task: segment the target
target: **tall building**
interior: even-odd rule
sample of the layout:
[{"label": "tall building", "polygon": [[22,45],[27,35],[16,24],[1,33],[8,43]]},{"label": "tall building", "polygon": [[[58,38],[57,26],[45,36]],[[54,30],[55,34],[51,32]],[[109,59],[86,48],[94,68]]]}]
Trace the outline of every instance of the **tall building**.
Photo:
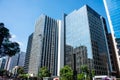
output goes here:
[{"label": "tall building", "polygon": [[25,57],[26,53],[24,52],[20,52],[19,54],[17,66],[19,66],[24,67],[25,61]]},{"label": "tall building", "polygon": [[84,46],[78,46],[80,47],[76,47],[74,50],[74,54],[76,54],[76,60],[75,60],[77,65],[76,66],[77,73],[80,73],[81,72],[80,67],[81,65],[85,65],[88,64],[87,53],[87,48]]},{"label": "tall building", "polygon": [[16,66],[17,66],[19,59],[18,61],[19,53],[17,53],[17,54],[13,56],[9,59],[8,58],[9,62],[5,65],[7,65],[7,70],[11,70],[11,72],[15,65]]},{"label": "tall building", "polygon": [[119,69],[116,56],[115,51],[114,44],[113,43],[113,39],[111,33],[108,33],[107,37],[108,39],[109,51],[110,55],[111,63],[112,70],[111,75],[116,76],[120,75],[119,70]]},{"label": "tall building", "polygon": [[2,58],[0,58],[0,69],[4,69],[6,61],[6,58],[4,57]]},{"label": "tall building", "polygon": [[24,66],[25,58],[25,54],[27,53],[23,52],[20,52],[16,54],[9,59],[7,60],[9,60],[8,63],[6,61],[7,69],[11,71],[15,66],[19,66],[23,67]]},{"label": "tall building", "polygon": [[107,15],[110,28],[112,38],[113,42],[113,45],[115,49],[115,54],[117,61],[117,65],[115,66],[118,66],[118,71],[120,74],[120,62],[119,64],[120,60],[120,57],[119,59],[120,53],[120,1],[118,0],[103,0],[106,11],[106,13]]},{"label": "tall building", "polygon": [[32,45],[33,33],[29,36],[28,40],[26,53],[25,60],[24,69],[27,74],[28,72],[29,63],[30,57],[31,47]]},{"label": "tall building", "polygon": [[[109,73],[107,71],[109,70],[108,65],[112,65],[107,63],[111,62],[110,61],[109,55],[108,52],[107,41],[104,27],[106,26],[104,19],[104,18],[88,6],[86,5],[84,6],[78,10],[76,10],[67,15],[66,14],[64,18],[65,36],[65,65],[70,63],[70,60],[66,61],[67,57],[69,59],[67,55],[70,54],[74,54],[78,55],[75,57],[78,58],[80,60],[75,61],[77,62],[76,67],[79,66],[79,68],[82,61],[84,63],[82,64],[87,64],[88,66],[90,65],[93,70],[94,68],[96,75],[106,74],[105,75]],[[80,59],[78,57],[78,56],[83,57],[85,57]],[[85,47],[84,48],[82,47],[81,46],[81,45]],[[84,61],[82,60],[83,58],[84,60]],[[110,69],[111,71],[111,66]]]},{"label": "tall building", "polygon": [[[79,47],[74,48],[68,45],[66,45],[66,54],[65,54],[66,57],[65,57],[65,65],[71,66],[73,70],[74,69],[74,57],[73,57],[73,54],[76,54],[76,57],[75,57],[75,63],[78,64],[76,66],[77,73],[80,73],[81,72],[80,67],[81,65],[87,65],[88,64],[88,58],[87,58],[87,48],[85,46],[79,46]],[[72,49],[72,52],[71,52]],[[73,51],[74,51],[74,52]],[[73,53],[72,53],[73,52]]]},{"label": "tall building", "polygon": [[[59,75],[60,66],[61,66],[60,64],[64,62],[60,62],[62,61],[61,60],[63,61],[64,59],[64,56],[63,57],[60,56],[64,53],[61,52],[63,47],[61,49],[60,45],[62,45],[61,38],[60,39],[61,35],[61,31],[62,33],[61,26],[61,21],[53,19],[45,15],[41,15],[39,19],[36,21],[35,28],[35,32],[33,33],[33,37],[30,56],[29,68],[28,73],[32,74],[36,76],[37,75],[40,68],[43,67],[47,67],[53,77],[54,76]],[[61,58],[62,58],[63,58],[62,60]]]}]

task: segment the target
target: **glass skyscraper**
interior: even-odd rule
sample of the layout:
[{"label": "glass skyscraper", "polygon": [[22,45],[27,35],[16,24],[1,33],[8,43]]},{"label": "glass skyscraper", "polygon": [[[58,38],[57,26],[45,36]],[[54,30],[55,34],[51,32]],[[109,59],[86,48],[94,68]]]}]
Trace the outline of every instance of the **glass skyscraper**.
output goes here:
[{"label": "glass skyscraper", "polygon": [[32,44],[31,46],[30,57],[29,66],[28,73],[33,74],[36,76],[37,75],[40,68],[43,67],[47,67],[50,72],[52,76],[56,76],[59,75],[60,66],[62,66],[59,64],[64,62],[60,62],[64,60],[64,58],[60,60],[62,52],[61,54],[61,47],[60,49],[61,42],[60,38],[61,36],[60,34],[62,30],[61,29],[61,22],[60,20],[56,20],[52,18],[42,14],[38,20],[36,22],[35,26],[35,30],[33,34]]},{"label": "glass skyscraper", "polygon": [[73,67],[73,54],[76,54],[76,65],[77,71],[79,70],[80,66],[85,64],[90,66],[89,67],[91,70],[91,68],[94,69],[96,74],[99,75],[103,74],[107,74],[108,67],[107,66],[108,60],[109,62],[108,55],[109,57],[108,52],[106,37],[105,31],[104,27],[106,26],[104,18],[101,16],[96,12],[88,6],[86,5],[84,6],[78,10],[74,10],[74,11],[67,15],[66,14],[64,18],[65,36],[65,65],[69,65],[69,66]]},{"label": "glass skyscraper", "polygon": [[117,62],[119,69],[119,74],[120,72],[120,65],[119,61],[120,63],[119,59],[120,61],[119,55],[120,57],[120,0],[103,0],[105,7],[108,19],[109,23],[110,29],[112,36],[115,49],[116,56],[117,60]]},{"label": "glass skyscraper", "polygon": [[104,3],[105,5],[108,18],[110,18],[109,22],[110,26],[112,29],[110,29],[114,31],[115,38],[120,38],[120,0],[104,0]]}]

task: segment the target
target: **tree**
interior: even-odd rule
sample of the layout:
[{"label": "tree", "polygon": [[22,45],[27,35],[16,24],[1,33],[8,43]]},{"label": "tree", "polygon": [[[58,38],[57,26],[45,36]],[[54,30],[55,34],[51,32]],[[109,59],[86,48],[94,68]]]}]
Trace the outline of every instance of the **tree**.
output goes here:
[{"label": "tree", "polygon": [[9,30],[8,29],[4,27],[4,23],[0,23],[0,56],[3,52],[3,55],[7,55],[11,57],[12,56],[19,52],[20,52],[19,44],[17,42],[13,42],[9,40],[10,36]]},{"label": "tree", "polygon": [[5,37],[6,38],[9,38],[10,36],[9,30],[8,29],[4,27],[4,23],[0,23],[0,49],[3,41]]},{"label": "tree", "polygon": [[[84,74],[84,78],[86,78],[88,80],[92,80],[92,78],[95,74],[95,71],[93,69],[89,69],[87,65],[83,65],[80,67],[81,71],[81,72],[79,76],[80,78],[80,75]],[[80,80],[82,79],[77,79]]]},{"label": "tree", "polygon": [[29,74],[21,74],[17,77],[20,78],[27,80],[29,78]]},{"label": "tree", "polygon": [[83,65],[80,67],[82,72],[87,74],[88,75],[89,74],[89,70],[87,65]]},{"label": "tree", "polygon": [[5,68],[6,70],[9,62],[10,57],[14,55],[15,55],[15,54],[20,52],[19,44],[17,42],[13,42],[9,40],[10,36],[9,30],[8,29],[4,27],[4,23],[0,23],[0,57],[7,56],[5,55],[9,56],[7,62],[7,64]]},{"label": "tree", "polygon": [[73,80],[73,71],[70,67],[66,65],[66,67],[65,65],[62,69],[61,67],[60,74],[61,80]]},{"label": "tree", "polygon": [[93,68],[91,72],[93,78],[95,75],[95,70]]},{"label": "tree", "polygon": [[48,69],[46,67],[42,67],[42,69],[41,67],[38,73],[38,76],[42,78],[43,77],[50,77],[50,73]]},{"label": "tree", "polygon": [[81,73],[77,75],[77,80],[84,80],[84,75],[85,74]]},{"label": "tree", "polygon": [[22,67],[18,67],[17,72],[18,76],[20,74],[24,74],[24,68]]},{"label": "tree", "polygon": [[19,44],[16,42],[12,42],[7,39],[4,39],[3,44],[4,54],[8,55],[10,57],[14,55],[19,52],[20,52]]}]

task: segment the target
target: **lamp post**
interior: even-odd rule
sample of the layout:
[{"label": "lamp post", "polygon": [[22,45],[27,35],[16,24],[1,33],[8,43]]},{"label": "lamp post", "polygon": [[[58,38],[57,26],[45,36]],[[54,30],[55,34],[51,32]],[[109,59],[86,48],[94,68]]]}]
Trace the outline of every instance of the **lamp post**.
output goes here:
[{"label": "lamp post", "polygon": [[73,53],[73,64],[74,62],[73,69],[73,76],[74,80],[77,80],[77,76],[76,65],[76,55],[77,54]]}]

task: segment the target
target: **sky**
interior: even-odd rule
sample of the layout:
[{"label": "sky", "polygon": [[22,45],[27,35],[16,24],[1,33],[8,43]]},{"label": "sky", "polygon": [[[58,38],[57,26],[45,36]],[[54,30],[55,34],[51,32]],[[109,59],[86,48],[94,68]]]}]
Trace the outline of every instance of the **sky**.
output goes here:
[{"label": "sky", "polygon": [[86,4],[88,5],[101,15],[106,18],[106,16],[105,9],[103,4],[103,0],[0,0],[0,22],[2,22],[6,25],[4,26],[9,29],[12,36],[11,41],[15,41],[19,43],[20,45],[21,51],[24,51],[25,53],[27,46],[28,38],[31,33],[34,32],[35,26],[35,22],[39,17],[41,14],[45,14],[55,19],[62,19],[64,13],[68,14],[72,12],[72,11],[76,9],[76,10],[80,8],[81,7]]}]

